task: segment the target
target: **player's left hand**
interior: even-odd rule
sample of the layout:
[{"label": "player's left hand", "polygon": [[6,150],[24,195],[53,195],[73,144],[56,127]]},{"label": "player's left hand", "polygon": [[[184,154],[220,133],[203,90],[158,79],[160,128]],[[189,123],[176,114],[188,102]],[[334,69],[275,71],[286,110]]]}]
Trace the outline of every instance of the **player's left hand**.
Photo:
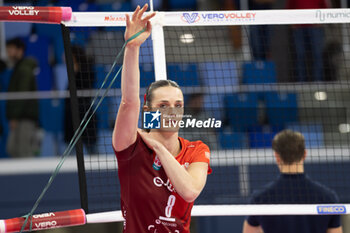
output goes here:
[{"label": "player's left hand", "polygon": [[163,146],[160,142],[153,138],[150,134],[139,129],[138,131],[143,140],[150,149],[155,150],[156,150]]}]

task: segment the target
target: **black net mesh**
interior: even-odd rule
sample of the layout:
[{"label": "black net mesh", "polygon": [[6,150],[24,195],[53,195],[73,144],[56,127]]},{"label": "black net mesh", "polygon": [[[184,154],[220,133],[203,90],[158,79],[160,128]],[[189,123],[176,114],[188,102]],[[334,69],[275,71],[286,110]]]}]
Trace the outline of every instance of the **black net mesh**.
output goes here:
[{"label": "black net mesh", "polygon": [[[279,172],[271,146],[273,137],[284,128],[301,132],[304,136],[308,153],[305,162],[305,173],[313,179],[334,190],[338,195],[341,202],[349,202],[350,192],[348,174],[350,168],[349,145],[349,135],[350,129],[348,113],[349,99],[348,60],[349,56],[348,25],[335,25],[305,26],[306,25],[292,26],[288,25],[216,27],[164,27],[168,78],[177,82],[183,90],[185,102],[185,113],[197,119],[222,122],[220,127],[181,129],[179,134],[188,140],[203,140],[211,149],[211,165],[214,174],[209,175],[206,186],[195,204],[248,204],[253,191],[263,187],[277,177]],[[120,77],[116,82],[101,105],[83,137],[85,156],[85,164],[90,212],[120,209],[119,200],[119,185],[117,173],[117,165],[111,143],[112,132],[115,118],[120,101]],[[80,47],[82,50],[75,57],[76,81],[78,92],[79,111],[82,115],[91,103],[93,96],[104,80],[124,42],[123,36],[124,28],[102,28],[71,28],[72,48]],[[148,39],[142,46],[140,54],[141,89],[140,93],[142,102],[145,89],[154,79],[152,40]],[[122,63],[121,58],[111,76],[113,78]],[[287,194],[280,192],[280,198]],[[306,197],[308,192],[300,193]]]}]

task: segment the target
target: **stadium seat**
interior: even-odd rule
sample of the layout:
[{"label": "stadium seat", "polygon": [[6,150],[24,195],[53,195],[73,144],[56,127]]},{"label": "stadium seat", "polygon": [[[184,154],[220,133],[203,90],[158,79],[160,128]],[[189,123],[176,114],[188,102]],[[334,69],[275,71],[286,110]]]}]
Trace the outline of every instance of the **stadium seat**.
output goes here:
[{"label": "stadium seat", "polygon": [[[6,141],[8,133],[8,122],[6,118],[6,102],[7,101],[4,100],[0,101],[0,124],[2,127],[2,136],[0,133],[0,158],[4,158],[8,157],[6,150]],[[10,78],[12,71],[8,69],[4,69],[6,70],[0,73],[0,92],[4,92],[7,91]]]},{"label": "stadium seat", "polygon": [[48,6],[51,2],[51,0],[38,0],[35,2],[35,6]]},{"label": "stadium seat", "polygon": [[231,61],[226,61],[224,62],[203,62],[198,64],[199,75],[201,83],[206,87],[210,87],[214,91],[217,93],[213,94],[208,94],[204,96],[204,101],[206,110],[215,111],[215,119],[223,119],[224,115],[224,92],[220,90],[224,90],[228,87],[235,87],[239,84],[239,80],[237,70],[237,66],[235,62]]},{"label": "stadium seat", "polygon": [[153,50],[152,40],[153,39],[149,38],[141,45],[140,49],[140,53],[139,62],[141,64],[152,64],[153,67],[154,63]]},{"label": "stadium seat", "polygon": [[287,93],[269,92],[265,92],[266,110],[268,121],[270,125],[275,126],[279,126],[284,127],[286,123],[298,122],[298,111],[297,98],[297,94],[293,93]]},{"label": "stadium seat", "polygon": [[[100,129],[108,129],[109,127],[110,118],[109,114],[108,114],[111,107],[116,105],[111,105],[113,97],[106,97],[101,104],[96,113],[98,121],[97,126]],[[96,80],[94,88],[99,89],[102,85],[111,67],[112,66],[102,65],[98,64],[100,65],[95,65],[95,68]],[[115,69],[115,72],[112,72],[104,86],[103,89],[107,88],[114,77],[117,71],[119,70],[120,66],[116,65]],[[121,72],[111,87],[112,88],[120,88],[121,84],[120,80]]]},{"label": "stadium seat", "polygon": [[226,118],[233,131],[243,132],[247,131],[249,127],[253,126],[258,124],[258,101],[256,93],[237,93],[233,94],[227,95],[224,98],[224,107],[226,114]]},{"label": "stadium seat", "polygon": [[167,71],[168,79],[175,81],[181,86],[200,86],[200,81],[198,75],[197,69],[197,65],[194,63],[182,63],[184,64],[178,63],[167,64]]},{"label": "stadium seat", "polygon": [[248,140],[247,135],[246,133],[238,132],[229,132],[221,131],[220,133],[219,131],[219,136],[220,148],[223,149],[240,149],[247,148],[248,146]]},{"label": "stadium seat", "polygon": [[[46,131],[48,131],[56,133],[61,132],[63,131],[64,113],[64,99],[41,99],[39,102],[39,118],[40,126]],[[56,122],[53,125],[52,122]]]},{"label": "stadium seat", "polygon": [[213,114],[212,117],[219,120],[224,120],[225,113],[224,100],[224,94],[218,94],[214,95],[210,94],[205,94],[204,97],[204,107],[205,111],[209,112]]},{"label": "stadium seat", "polygon": [[239,84],[239,80],[237,71],[237,67],[236,63],[231,61],[226,61],[228,62],[207,62],[199,63],[198,67],[201,80],[203,84],[203,85],[211,87],[217,87],[234,86]]},{"label": "stadium seat", "polygon": [[248,135],[249,139],[249,147],[252,148],[271,148],[272,144],[273,137],[280,131],[277,127],[273,127],[267,126],[269,125],[263,126],[259,125],[259,126],[250,127],[248,131],[249,131]]},{"label": "stadium seat", "polygon": [[126,2],[122,2],[118,1],[119,2],[109,3],[103,3],[97,4],[98,11],[105,12],[128,12],[132,11],[131,2],[127,1]]},{"label": "stadium seat", "polygon": [[[100,88],[104,81],[109,71],[110,71],[111,65],[103,65],[99,64],[94,66],[96,67],[94,68],[96,76],[96,81],[94,87],[96,88]],[[110,83],[114,77],[117,73],[120,68],[119,64],[118,66],[117,64],[114,69],[108,78],[108,80],[104,86],[104,88],[108,88],[107,87]],[[121,86],[120,78],[121,76],[121,71],[111,88],[120,88]]]},{"label": "stadium seat", "polygon": [[65,100],[63,99],[40,99],[39,102],[39,123],[42,130],[41,146],[39,154],[40,157],[57,156],[59,152],[59,148],[61,148],[63,144],[63,138],[60,138],[60,136],[64,130],[64,118],[65,110],[64,112]]},{"label": "stadium seat", "polygon": [[140,67],[140,87],[148,87],[154,80],[155,82],[155,77],[153,64],[141,64]]},{"label": "stadium seat", "polygon": [[309,124],[303,123],[305,124],[298,123],[294,123],[292,124],[287,124],[286,128],[291,130],[301,132],[304,136],[306,148],[317,148],[324,147],[324,139],[323,128],[322,124],[310,123]]},{"label": "stadium seat", "polygon": [[243,64],[243,78],[242,83],[245,84],[255,84],[272,83],[276,83],[276,70],[275,63],[270,61],[255,61],[251,62],[248,62]]},{"label": "stadium seat", "polygon": [[32,30],[32,23],[11,22],[10,22],[6,22],[4,23],[5,33],[5,39],[8,40],[18,37],[28,37],[30,34]]},{"label": "stadium seat", "polygon": [[34,24],[33,28],[35,33],[40,36],[44,36],[48,38],[50,46],[52,46],[54,50],[54,54],[55,62],[58,63],[64,63],[63,59],[64,57],[64,47],[61,29],[60,25],[46,24]]},{"label": "stadium seat", "polygon": [[58,1],[57,1],[56,5],[61,6],[68,6],[72,8],[73,12],[82,11],[90,11],[90,12],[94,11],[98,11],[98,9],[97,5],[90,2],[89,4],[86,0],[73,0],[75,1],[67,0],[60,0]]},{"label": "stadium seat", "polygon": [[54,86],[56,90],[67,90],[68,88],[68,78],[67,69],[65,64],[58,64],[53,67],[54,82]]},{"label": "stadium seat", "polygon": [[[154,69],[152,64],[141,64],[140,67],[140,87],[147,87],[151,84],[150,83],[154,81]],[[109,65],[105,65],[97,64],[99,65],[95,65],[96,79],[95,88],[100,88],[107,75],[110,70],[111,66]],[[105,85],[105,89],[109,84],[112,79],[113,79],[120,67],[121,66],[117,65],[116,66],[114,70],[111,74],[108,79],[109,80]],[[120,72],[117,78],[111,88],[121,88],[121,72]]]}]

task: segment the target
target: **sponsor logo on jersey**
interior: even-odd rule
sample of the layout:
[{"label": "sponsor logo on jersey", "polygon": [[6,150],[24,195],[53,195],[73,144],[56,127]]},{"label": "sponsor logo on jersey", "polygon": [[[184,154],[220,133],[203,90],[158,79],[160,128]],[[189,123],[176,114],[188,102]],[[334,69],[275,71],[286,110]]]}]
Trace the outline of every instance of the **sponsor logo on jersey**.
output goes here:
[{"label": "sponsor logo on jersey", "polygon": [[168,178],[166,182],[165,182],[159,177],[154,177],[153,182],[157,187],[161,187],[164,186],[171,192],[176,192],[174,188],[169,179]]},{"label": "sponsor logo on jersey", "polygon": [[160,160],[157,155],[156,155],[154,159],[154,161],[152,166],[155,170],[159,171],[157,170],[160,170],[161,166],[161,164]]}]

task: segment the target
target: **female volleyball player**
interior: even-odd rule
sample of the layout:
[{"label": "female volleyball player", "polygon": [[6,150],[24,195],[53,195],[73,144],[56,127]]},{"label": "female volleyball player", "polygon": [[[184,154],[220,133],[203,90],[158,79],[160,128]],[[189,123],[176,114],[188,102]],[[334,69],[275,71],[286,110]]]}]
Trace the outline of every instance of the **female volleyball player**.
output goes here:
[{"label": "female volleyball player", "polygon": [[[152,130],[148,133],[142,131],[137,127],[140,109],[139,88],[139,49],[142,43],[147,39],[151,32],[151,25],[149,21],[155,14],[150,14],[142,18],[148,7],[146,4],[142,9],[138,6],[131,18],[126,14],[126,23],[125,40],[129,39],[133,35],[145,28],[146,30],[127,44],[125,50],[121,85],[122,97],[115,124],[113,135],[113,145],[118,161],[118,171],[121,188],[121,206],[123,215],[125,219],[124,232],[133,233],[137,232],[178,233],[190,233],[189,228],[193,203],[202,190],[206,182],[207,174],[211,171],[209,165],[209,149],[202,141],[191,142],[179,137],[177,130]],[[149,87],[145,96],[144,110],[164,110],[183,109],[183,94],[179,87],[174,81],[156,81]]]}]

